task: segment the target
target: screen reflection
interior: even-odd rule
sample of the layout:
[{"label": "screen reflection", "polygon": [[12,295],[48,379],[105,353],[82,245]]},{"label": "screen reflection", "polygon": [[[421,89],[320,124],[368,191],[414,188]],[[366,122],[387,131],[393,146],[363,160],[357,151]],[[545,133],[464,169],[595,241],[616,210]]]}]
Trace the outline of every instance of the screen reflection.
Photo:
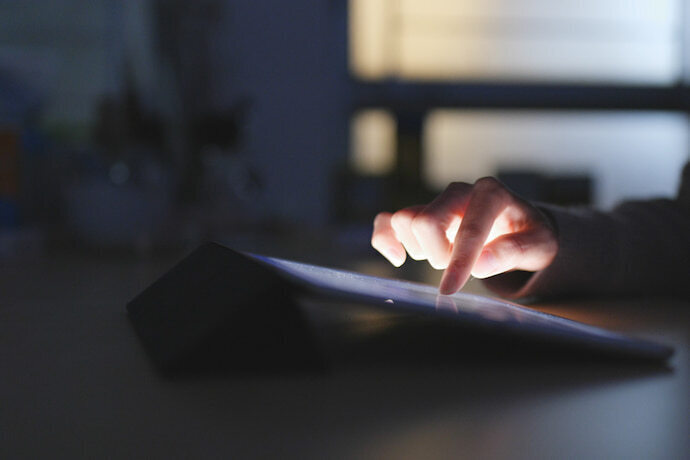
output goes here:
[{"label": "screen reflection", "polygon": [[415,312],[445,317],[466,323],[480,324],[528,333],[556,337],[564,340],[598,344],[599,346],[663,358],[669,356],[673,351],[668,347],[628,337],[609,331],[531,309],[500,299],[459,292],[449,296],[439,294],[436,287],[412,282],[376,277],[343,270],[329,268],[270,257],[248,254],[251,258],[277,269],[280,274],[321,293],[380,306],[395,312]]}]

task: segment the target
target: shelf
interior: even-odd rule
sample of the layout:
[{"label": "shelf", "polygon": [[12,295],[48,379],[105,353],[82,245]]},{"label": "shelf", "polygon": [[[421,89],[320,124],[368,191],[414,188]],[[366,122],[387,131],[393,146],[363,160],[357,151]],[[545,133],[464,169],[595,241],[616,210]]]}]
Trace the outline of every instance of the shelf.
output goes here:
[{"label": "shelf", "polygon": [[580,110],[658,110],[690,112],[690,85],[666,86],[577,85],[517,83],[426,83],[394,81],[366,82],[352,80],[354,108],[377,107],[388,108],[396,112],[421,113],[437,108],[502,108]]}]

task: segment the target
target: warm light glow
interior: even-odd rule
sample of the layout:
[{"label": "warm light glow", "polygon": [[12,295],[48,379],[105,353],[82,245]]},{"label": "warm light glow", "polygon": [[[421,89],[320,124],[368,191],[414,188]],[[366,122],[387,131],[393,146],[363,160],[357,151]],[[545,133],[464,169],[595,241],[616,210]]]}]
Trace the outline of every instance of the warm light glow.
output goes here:
[{"label": "warm light glow", "polygon": [[[459,216],[455,216],[448,227],[445,233],[447,239],[451,244],[454,242],[462,220]],[[493,225],[485,242],[486,245],[498,237],[512,232],[507,228],[501,228],[501,226],[495,224]]]},{"label": "warm light glow", "polygon": [[396,123],[394,117],[385,110],[372,109],[359,112],[353,118],[351,125],[351,163],[354,170],[362,175],[380,175],[388,173],[394,168],[396,159]]},{"label": "warm light glow", "polygon": [[364,79],[374,79],[386,77],[389,71],[389,60],[391,53],[390,46],[391,42],[388,27],[392,18],[392,3],[387,0],[349,0],[349,56],[351,71],[358,77]]},{"label": "warm light glow", "polygon": [[606,208],[625,198],[674,195],[678,186],[679,172],[686,161],[688,148],[687,119],[681,114],[658,112],[589,112],[470,110],[437,110],[430,113],[426,121],[423,134],[423,177],[430,186],[440,191],[452,181],[474,182],[480,177],[493,175],[502,170],[529,170],[546,174],[588,174],[595,180],[595,204]]},{"label": "warm light glow", "polygon": [[420,80],[469,79],[584,81],[668,84],[677,81],[681,75],[680,7],[679,0],[633,0],[625,2],[598,0],[563,0],[556,2],[545,0],[350,0],[350,66],[354,75],[363,79],[377,79],[391,77]]},{"label": "warm light glow", "polygon": [[461,218],[459,216],[455,216],[449,225],[445,233],[447,238],[450,243],[453,243],[457,234],[461,222]]}]

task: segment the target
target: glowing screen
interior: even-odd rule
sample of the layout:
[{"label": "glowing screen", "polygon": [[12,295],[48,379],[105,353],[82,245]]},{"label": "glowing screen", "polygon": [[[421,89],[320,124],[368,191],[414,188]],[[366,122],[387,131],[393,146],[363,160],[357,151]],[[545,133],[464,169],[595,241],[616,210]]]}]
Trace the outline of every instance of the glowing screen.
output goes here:
[{"label": "glowing screen", "polygon": [[592,326],[541,312],[499,299],[459,292],[450,296],[439,295],[436,287],[417,283],[371,276],[343,270],[329,268],[270,257],[248,254],[252,258],[275,269],[282,275],[317,293],[356,301],[400,312],[410,312],[443,317],[468,323],[472,323],[540,336],[557,338],[563,341],[587,344],[611,350],[655,358],[664,358],[672,355],[672,349],[666,346],[629,337]]}]

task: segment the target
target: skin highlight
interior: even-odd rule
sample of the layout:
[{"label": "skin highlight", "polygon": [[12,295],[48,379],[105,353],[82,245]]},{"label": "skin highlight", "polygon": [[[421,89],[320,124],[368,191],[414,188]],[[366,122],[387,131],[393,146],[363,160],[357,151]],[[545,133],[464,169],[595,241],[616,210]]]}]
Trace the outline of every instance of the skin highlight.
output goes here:
[{"label": "skin highlight", "polygon": [[441,294],[453,294],[462,288],[470,277],[484,278],[515,270],[538,271],[547,267],[559,252],[556,231],[548,218],[534,205],[519,197],[493,177],[485,177],[472,184],[457,182],[451,184],[429,204],[408,207],[394,213],[382,212],[375,217],[371,245],[398,268],[405,262],[407,255],[416,260],[427,260],[432,267],[444,271],[439,289]]}]

